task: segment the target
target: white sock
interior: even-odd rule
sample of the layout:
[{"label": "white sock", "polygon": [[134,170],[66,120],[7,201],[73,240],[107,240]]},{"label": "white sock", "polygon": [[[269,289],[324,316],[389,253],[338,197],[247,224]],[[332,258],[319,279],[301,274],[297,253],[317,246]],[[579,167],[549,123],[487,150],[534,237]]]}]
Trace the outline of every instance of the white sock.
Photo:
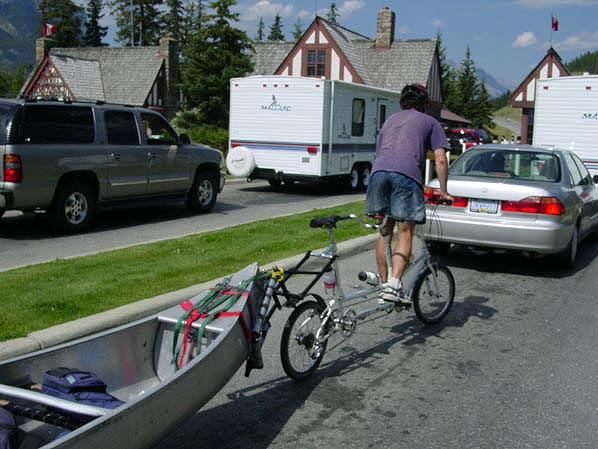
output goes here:
[{"label": "white sock", "polygon": [[402,283],[400,279],[399,278],[391,277],[390,276],[388,283],[388,285],[395,289],[398,289],[402,287]]}]

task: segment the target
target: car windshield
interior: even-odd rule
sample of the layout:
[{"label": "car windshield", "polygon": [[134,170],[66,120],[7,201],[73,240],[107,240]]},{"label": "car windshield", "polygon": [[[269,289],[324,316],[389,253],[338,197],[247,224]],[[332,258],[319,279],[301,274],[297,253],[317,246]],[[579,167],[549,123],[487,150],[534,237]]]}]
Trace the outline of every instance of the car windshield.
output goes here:
[{"label": "car windshield", "polygon": [[515,151],[499,149],[487,149],[483,150],[473,149],[464,153],[450,166],[449,173],[453,175],[498,178],[513,178],[537,181],[556,182],[560,179],[560,175],[558,159],[554,154],[547,153],[524,151]]}]

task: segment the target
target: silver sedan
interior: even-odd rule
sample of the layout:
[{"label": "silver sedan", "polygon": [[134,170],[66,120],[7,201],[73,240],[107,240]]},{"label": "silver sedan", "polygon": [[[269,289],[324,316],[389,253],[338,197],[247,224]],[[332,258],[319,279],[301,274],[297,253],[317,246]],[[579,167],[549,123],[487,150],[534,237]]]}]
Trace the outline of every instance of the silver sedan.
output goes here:
[{"label": "silver sedan", "polygon": [[424,233],[431,249],[438,252],[445,251],[453,244],[492,249],[516,250],[534,254],[557,254],[563,266],[569,268],[574,265],[579,242],[592,233],[598,233],[598,190],[594,183],[598,181],[598,175],[593,179],[580,159],[572,151],[524,145],[500,145],[492,144],[473,147],[452,163],[449,170],[448,190],[455,200],[452,205],[438,204],[438,179],[433,179],[425,188],[427,215]]}]

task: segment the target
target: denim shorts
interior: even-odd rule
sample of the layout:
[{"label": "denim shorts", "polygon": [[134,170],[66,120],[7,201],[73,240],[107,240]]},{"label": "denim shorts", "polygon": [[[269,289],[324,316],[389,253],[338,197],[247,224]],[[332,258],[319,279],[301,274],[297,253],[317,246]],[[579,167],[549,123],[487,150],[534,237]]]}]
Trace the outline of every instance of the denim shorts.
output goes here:
[{"label": "denim shorts", "polygon": [[371,176],[369,182],[366,195],[366,213],[373,215],[387,215],[398,221],[412,221],[420,224],[425,222],[426,218],[425,207],[422,187],[414,180],[400,173],[383,171],[376,171]]}]

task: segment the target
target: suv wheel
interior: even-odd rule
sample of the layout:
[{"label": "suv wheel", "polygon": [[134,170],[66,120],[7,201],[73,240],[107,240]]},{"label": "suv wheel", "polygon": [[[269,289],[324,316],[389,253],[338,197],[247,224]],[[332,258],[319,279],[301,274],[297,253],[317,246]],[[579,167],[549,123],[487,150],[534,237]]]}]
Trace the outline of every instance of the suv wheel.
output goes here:
[{"label": "suv wheel", "polygon": [[51,218],[55,226],[60,229],[72,232],[78,232],[88,227],[91,223],[95,215],[96,207],[95,197],[91,188],[86,183],[75,181],[64,185],[58,190],[51,208]]},{"label": "suv wheel", "polygon": [[213,207],[216,201],[217,195],[217,176],[212,171],[203,169],[197,172],[192,186],[187,196],[187,207],[192,211],[198,213],[204,213],[210,211]]}]

